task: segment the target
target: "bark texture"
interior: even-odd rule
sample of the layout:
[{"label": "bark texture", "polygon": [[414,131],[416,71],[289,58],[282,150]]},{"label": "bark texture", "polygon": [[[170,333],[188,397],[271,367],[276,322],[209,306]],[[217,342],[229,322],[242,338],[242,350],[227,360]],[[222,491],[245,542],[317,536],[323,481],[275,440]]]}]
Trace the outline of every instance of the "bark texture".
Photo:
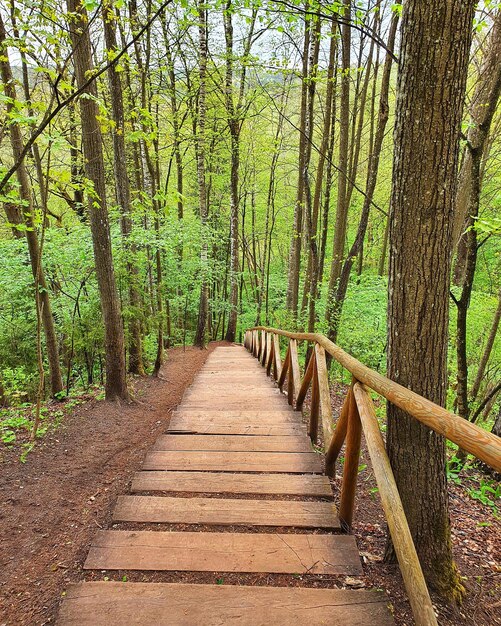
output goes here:
[{"label": "bark texture", "polygon": [[[459,141],[474,9],[474,1],[440,0],[424,3],[417,0],[404,2],[394,138],[395,145],[390,220],[390,250],[388,324],[388,377],[443,406],[446,401],[448,321],[452,236],[452,217],[456,188]],[[387,440],[388,451],[411,530],[425,575],[430,585],[446,598],[458,597],[462,590],[452,557],[445,466],[445,444],[443,439],[397,408],[389,404]]]},{"label": "bark texture", "polygon": [[[79,100],[82,129],[82,138],[86,177],[92,185],[92,189],[88,194],[88,206],[92,236],[97,280],[104,323],[105,335],[106,380],[105,389],[106,400],[128,399],[125,358],[124,335],[119,298],[116,285],[106,198],[106,184],[101,129],[98,121],[97,86],[93,81],[87,86],[84,96]],[[87,13],[80,0],[67,0],[68,17],[77,85],[80,89],[87,81],[88,73],[93,71],[93,65]]]}]

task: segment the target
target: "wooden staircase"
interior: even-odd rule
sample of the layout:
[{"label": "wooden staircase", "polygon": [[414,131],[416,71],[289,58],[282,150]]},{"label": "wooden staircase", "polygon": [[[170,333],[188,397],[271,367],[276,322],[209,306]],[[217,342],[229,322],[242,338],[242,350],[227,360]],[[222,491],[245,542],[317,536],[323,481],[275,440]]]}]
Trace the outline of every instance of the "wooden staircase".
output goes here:
[{"label": "wooden staircase", "polygon": [[[91,578],[108,578],[116,580],[83,582],[69,588],[59,610],[59,626],[248,625],[335,624],[380,626],[393,624],[384,593],[343,588],[346,576],[360,576],[362,569],[354,537],[342,533],[328,478],[323,473],[323,458],[312,448],[299,412],[294,412],[254,358],[241,347],[219,347],[211,354],[171,420],[167,434],[160,436],[133,480],[130,495],[120,496],[113,514],[116,529],[98,531],[84,566]],[[149,582],[121,582],[140,572],[160,573],[189,572],[200,577],[201,583]],[[240,573],[247,584],[225,584],[224,575]],[[247,575],[256,573],[258,584],[250,587]]]}]

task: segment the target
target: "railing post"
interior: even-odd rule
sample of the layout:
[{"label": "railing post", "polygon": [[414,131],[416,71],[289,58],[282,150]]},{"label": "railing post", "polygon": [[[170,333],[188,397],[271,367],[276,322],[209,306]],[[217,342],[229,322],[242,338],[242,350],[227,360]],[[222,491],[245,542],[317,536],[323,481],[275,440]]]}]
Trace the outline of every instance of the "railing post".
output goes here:
[{"label": "railing post", "polygon": [[331,403],[328,379],[328,373],[324,348],[318,344],[315,344],[316,367],[319,390],[319,396],[320,408],[325,450],[329,447],[333,434],[332,408]]},{"label": "railing post", "polygon": [[320,397],[316,356],[314,349],[312,352],[311,360],[313,360],[313,368],[312,385],[311,400],[310,417],[308,427],[308,434],[313,444],[316,443],[318,438],[318,426],[320,411]]},{"label": "railing post", "polygon": [[281,369],[280,375],[278,379],[278,386],[282,391],[285,380],[290,368],[290,342],[287,348],[285,359]]},{"label": "railing post", "polygon": [[417,626],[436,626],[437,622],[433,607],[405,514],[383,439],[379,427],[373,404],[368,392],[362,384],[357,382],[353,388],[353,397],[358,409],[359,419],[362,425],[367,446],[371,460],[383,507],[404,582]]},{"label": "railing post", "polygon": [[357,406],[353,394],[351,394],[348,412],[348,420],[345,455],[341,493],[339,511],[339,519],[350,529],[352,525],[355,502],[355,497],[358,475],[361,439],[361,424]]},{"label": "railing post", "polygon": [[296,409],[299,410],[302,408],[309,386],[312,380],[315,369],[315,356],[314,352],[312,352],[303,377],[300,388],[299,392],[296,398]]},{"label": "railing post", "polygon": [[295,339],[291,339],[289,344],[290,356],[289,376],[288,379],[289,383],[288,388],[289,404],[294,407],[294,397],[298,399],[301,384],[299,362],[297,348],[297,342]]},{"label": "railing post", "polygon": [[279,335],[275,334],[273,335],[274,353],[274,371],[275,381],[279,379],[281,374],[282,366],[280,351],[280,346]]},{"label": "railing post", "polygon": [[351,385],[345,398],[339,415],[329,447],[326,448],[325,471],[326,475],[334,477],[335,473],[335,464],[346,438],[350,407],[350,403],[352,402],[353,388]]},{"label": "railing post", "polygon": [[266,370],[267,376],[270,376],[274,358],[274,349],[273,334],[269,332],[269,347],[266,360]]}]

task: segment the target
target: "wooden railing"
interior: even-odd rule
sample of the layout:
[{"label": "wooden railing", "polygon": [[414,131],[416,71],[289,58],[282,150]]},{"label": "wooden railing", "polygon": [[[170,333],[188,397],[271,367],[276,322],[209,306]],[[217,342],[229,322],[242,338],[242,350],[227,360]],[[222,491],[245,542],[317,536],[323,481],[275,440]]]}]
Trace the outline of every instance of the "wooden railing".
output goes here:
[{"label": "wooden railing", "polygon": [[[335,464],[343,445],[346,444],[338,517],[347,528],[352,527],[362,431],[365,439],[389,529],[417,626],[431,626],[437,624],[436,618],[391,467],[369,390],[373,390],[434,431],[442,435],[496,470],[501,472],[501,439],[367,367],[320,334],[308,333],[293,333],[268,327],[256,327],[245,331],[244,345],[266,368],[268,375],[272,374],[282,390],[287,379],[288,403],[297,410],[301,410],[308,390],[311,385],[311,405],[308,433],[313,443],[317,443],[319,422],[321,423],[326,457],[325,472],[332,477],[335,472]],[[352,381],[334,428],[330,397],[326,353],[352,374]],[[302,378],[298,355],[298,341],[305,341],[311,344],[310,356]],[[280,337],[288,338],[288,343],[284,361],[281,360]]]}]

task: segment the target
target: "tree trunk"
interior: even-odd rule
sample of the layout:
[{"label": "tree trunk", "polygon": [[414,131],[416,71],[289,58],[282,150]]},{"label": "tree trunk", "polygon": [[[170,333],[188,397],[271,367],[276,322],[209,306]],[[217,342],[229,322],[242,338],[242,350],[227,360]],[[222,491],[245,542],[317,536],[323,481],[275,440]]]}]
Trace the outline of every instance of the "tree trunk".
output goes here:
[{"label": "tree trunk", "polygon": [[295,320],[297,316],[299,288],[299,281],[303,224],[304,180],[304,169],[306,142],[307,109],[308,95],[308,75],[310,40],[310,18],[305,15],[304,30],[304,38],[302,72],[302,80],[299,133],[298,166],[298,179],[292,232],[289,256],[288,279],[286,302],[287,309],[292,313]]},{"label": "tree trunk", "polygon": [[381,86],[378,121],[369,167],[365,197],[356,236],[348,255],[343,264],[339,280],[334,293],[332,295],[333,301],[328,303],[331,313],[328,337],[336,344],[342,310],[348,287],[351,269],[355,260],[362,249],[364,239],[368,224],[370,209],[376,186],[380,157],[387,123],[389,115],[389,106],[388,101],[392,59],[399,16],[395,11],[391,21],[387,45],[387,53],[381,82]]},{"label": "tree trunk", "polygon": [[[89,211],[97,279],[105,330],[106,376],[105,392],[107,400],[128,399],[123,328],[119,299],[116,285],[106,198],[106,186],[101,129],[98,121],[99,109],[96,101],[98,96],[96,82],[91,82],[84,91],[86,96],[79,99],[86,176],[93,186],[88,198]],[[69,24],[77,85],[82,88],[93,69],[87,11],[79,0],[67,0],[67,7],[69,14]]]},{"label": "tree trunk", "polygon": [[[129,302],[131,309],[128,327],[129,335],[128,339],[129,351],[129,372],[138,375],[144,375],[144,368],[142,354],[142,340],[139,313],[141,305],[141,298],[138,287],[139,274],[135,260],[136,254],[136,246],[129,241],[132,229],[131,210],[131,198],[130,181],[127,169],[127,155],[125,143],[125,118],[123,100],[123,91],[120,75],[113,66],[108,69],[108,78],[113,119],[115,125],[113,130],[114,172],[117,201],[120,208],[121,216],[120,224],[126,252],[126,263],[129,280]],[[118,48],[115,29],[115,15],[113,7],[109,0],[105,0],[102,7],[105,42],[108,50],[114,52]]]},{"label": "tree trunk", "polygon": [[[467,175],[468,181],[467,189],[469,193],[466,206],[466,228],[462,239],[465,249],[464,264],[459,276],[461,287],[461,294],[458,299],[454,298],[457,308],[457,386],[456,390],[457,404],[457,411],[464,419],[469,419],[467,340],[467,320],[475,273],[478,251],[478,244],[476,228],[476,221],[479,214],[481,186],[481,167],[483,155],[492,122],[501,92],[501,69],[495,73],[495,81],[489,83],[488,100],[481,103],[481,113],[477,112],[480,105],[477,101],[473,108],[471,119],[472,125],[469,134],[471,141],[467,142],[465,159],[468,163]],[[501,52],[501,12],[492,32],[491,45],[491,51]],[[490,52],[486,59],[491,60]]]},{"label": "tree trunk", "polygon": [[[466,230],[465,225],[468,220],[468,206],[472,181],[472,171],[473,165],[469,148],[479,149],[479,142],[483,143],[481,151],[483,153],[486,141],[485,132],[486,122],[490,128],[492,118],[488,120],[490,103],[499,97],[499,82],[501,78],[501,11],[497,10],[487,44],[487,51],[479,74],[471,108],[466,150],[461,166],[457,191],[452,233],[454,246],[459,245],[460,240],[466,240]],[[458,254],[454,271],[454,279],[456,284],[460,284],[466,253],[466,246],[462,246]]]},{"label": "tree trunk", "polygon": [[324,119],[324,125],[316,174],[311,221],[309,228],[308,280],[305,281],[305,293],[308,288],[308,332],[314,332],[316,320],[316,304],[318,292],[319,270],[318,272],[319,261],[317,235],[319,219],[324,166],[328,151],[331,134],[332,112],[334,93],[334,75],[336,62],[337,40],[337,19],[332,18],[331,22],[329,60],[327,78]]},{"label": "tree trunk", "polygon": [[470,401],[474,403],[478,395],[486,367],[487,366],[498,330],[501,319],[501,289],[498,295],[498,304],[494,316],[490,332],[486,342],[478,368],[477,373],[470,395]]},{"label": "tree trunk", "polygon": [[[59,360],[59,350],[56,332],[53,318],[49,293],[45,278],[39,241],[33,215],[33,201],[31,184],[24,161],[22,161],[16,171],[20,197],[25,205],[22,212],[24,218],[21,218],[20,213],[8,204],[5,207],[8,219],[14,218],[14,223],[19,224],[18,218],[24,221],[25,231],[33,276],[35,281],[37,312],[40,311],[44,331],[50,374],[52,396],[56,395],[63,390],[63,385]],[[6,102],[6,111],[9,116],[17,99],[6,43],[6,33],[4,23],[0,13],[0,69],[5,96],[11,100]],[[12,121],[8,126],[13,157],[15,161],[19,160],[23,149],[23,139],[20,126],[17,122]]]},{"label": "tree trunk", "polygon": [[232,0],[227,0],[223,15],[226,49],[226,71],[225,98],[228,120],[228,125],[230,133],[231,155],[230,188],[230,265],[229,278],[230,282],[229,297],[229,307],[228,324],[225,337],[226,341],[235,342],[238,310],[238,273],[239,265],[238,261],[239,223],[239,193],[238,189],[239,179],[240,150],[239,141],[241,123],[233,99],[233,45]]},{"label": "tree trunk", "polygon": [[201,257],[201,271],[202,277],[201,284],[197,328],[193,344],[202,348],[205,344],[205,336],[208,313],[208,287],[207,283],[208,261],[208,242],[207,223],[208,217],[207,190],[205,176],[205,155],[206,97],[206,75],[208,50],[207,49],[207,9],[200,1],[198,5],[199,17],[199,85],[197,119],[197,125],[195,137],[196,145],[197,175],[199,198],[199,209],[202,232]]},{"label": "tree trunk", "polygon": [[[340,113],[339,165],[335,227],[328,296],[328,302],[336,288],[341,270],[346,238],[348,211],[347,201],[349,144],[350,116],[350,81],[351,57],[350,53],[351,47],[351,4],[349,0],[344,2],[342,34],[342,67]],[[327,306],[326,317],[329,326],[333,311]]]},{"label": "tree trunk", "polygon": [[[388,377],[441,405],[445,406],[447,386],[447,358],[452,218],[455,196],[459,141],[475,1],[452,2],[407,0],[402,12],[402,36],[398,78],[394,143],[395,147],[390,219],[390,261],[388,317]],[[444,597],[459,599],[463,590],[452,557],[449,512],[445,467],[445,440],[393,405],[388,405],[387,448],[411,531],[426,578],[430,585]],[[391,556],[393,550],[388,545],[387,556]]]}]

